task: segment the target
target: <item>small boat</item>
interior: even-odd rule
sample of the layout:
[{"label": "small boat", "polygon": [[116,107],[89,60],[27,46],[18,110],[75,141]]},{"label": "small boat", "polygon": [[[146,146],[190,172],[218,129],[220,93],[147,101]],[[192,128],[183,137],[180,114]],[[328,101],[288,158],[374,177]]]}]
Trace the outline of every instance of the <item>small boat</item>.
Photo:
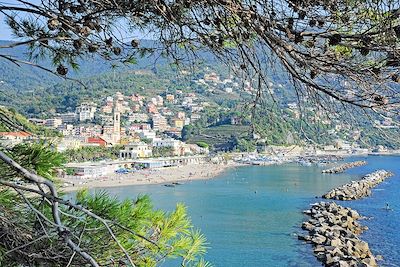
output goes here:
[{"label": "small boat", "polygon": [[165,187],[175,187],[175,185],[173,184],[164,184]]},{"label": "small boat", "polygon": [[172,185],[182,185],[182,183],[176,182],[172,182]]}]

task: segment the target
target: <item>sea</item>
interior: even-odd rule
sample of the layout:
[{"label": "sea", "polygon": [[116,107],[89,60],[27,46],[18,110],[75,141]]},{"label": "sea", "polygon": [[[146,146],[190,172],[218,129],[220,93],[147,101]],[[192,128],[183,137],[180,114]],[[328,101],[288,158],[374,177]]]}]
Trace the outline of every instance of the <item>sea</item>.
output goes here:
[{"label": "sea", "polygon": [[[296,235],[302,233],[301,223],[308,218],[302,213],[312,203],[324,200],[319,197],[330,189],[359,178],[366,174],[378,169],[391,170],[395,175],[374,188],[370,197],[355,201],[337,202],[341,205],[355,209],[367,218],[359,222],[369,228],[360,237],[369,243],[370,248],[374,254],[383,256],[383,261],[379,262],[380,266],[400,266],[400,156],[366,156],[347,158],[345,161],[366,160],[368,165],[351,169],[341,174],[322,174],[321,171],[328,166],[288,164],[272,166],[248,166],[232,168],[213,179],[192,181],[173,187],[167,187],[163,185],[150,185],[117,187],[102,189],[123,199],[127,198],[134,199],[140,194],[150,194],[156,208],[172,210],[178,202],[184,203],[195,227],[200,229],[207,239],[208,249],[205,259],[215,266],[273,266],[321,266],[314,256],[310,245],[298,240]],[[161,266],[179,266],[177,261],[165,261]],[[387,202],[391,210],[384,209]]]}]

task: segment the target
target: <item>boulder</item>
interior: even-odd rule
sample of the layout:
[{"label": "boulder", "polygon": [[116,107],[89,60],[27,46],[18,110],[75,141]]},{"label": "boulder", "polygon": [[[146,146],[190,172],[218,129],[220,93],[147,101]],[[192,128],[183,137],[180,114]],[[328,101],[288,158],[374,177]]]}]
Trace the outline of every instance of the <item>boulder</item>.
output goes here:
[{"label": "boulder", "polygon": [[313,243],[318,244],[324,244],[326,240],[326,237],[323,236],[319,234],[317,234],[313,236],[311,240]]},{"label": "boulder", "polygon": [[315,228],[314,224],[313,226],[310,222],[303,222],[302,227],[302,229],[309,231],[313,230]]},{"label": "boulder", "polygon": [[337,266],[340,267],[350,267],[350,266],[349,262],[342,260],[339,261]]},{"label": "boulder", "polygon": [[330,266],[334,264],[334,263],[338,263],[340,261],[340,257],[336,256],[334,256],[328,253],[329,254],[324,255],[326,256],[326,262],[325,260],[326,265]]},{"label": "boulder", "polygon": [[361,261],[364,265],[365,264],[366,267],[374,267],[378,266],[376,262],[374,257],[370,257],[372,258],[366,258]]},{"label": "boulder", "polygon": [[363,241],[359,241],[358,243],[357,241],[354,247],[356,251],[361,252],[368,252],[369,250],[369,248],[368,243],[367,243]]},{"label": "boulder", "polygon": [[312,237],[311,239],[311,236],[307,235],[298,235],[298,240],[309,241],[311,241]]},{"label": "boulder", "polygon": [[336,247],[341,246],[343,245],[342,241],[338,238],[332,238],[334,239],[330,240],[330,246]]}]

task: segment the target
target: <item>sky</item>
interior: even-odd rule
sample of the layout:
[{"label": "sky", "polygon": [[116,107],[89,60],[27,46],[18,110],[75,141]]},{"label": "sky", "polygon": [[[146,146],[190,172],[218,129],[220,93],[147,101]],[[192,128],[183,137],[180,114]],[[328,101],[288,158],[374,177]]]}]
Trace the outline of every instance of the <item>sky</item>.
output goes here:
[{"label": "sky", "polygon": [[[0,13],[0,40],[10,40],[14,39],[14,38],[11,31],[8,26],[5,22],[5,17],[4,15]],[[122,39],[126,39],[123,41],[129,41],[133,38],[144,39],[154,39],[152,35],[139,31],[135,31],[130,35],[132,36],[122,36]],[[10,4],[17,5],[22,5],[16,0],[0,0],[0,6],[1,4],[10,5]],[[35,4],[40,4],[41,0],[28,0],[28,2]]]},{"label": "sky", "polygon": [[[9,40],[13,39],[12,33],[8,26],[6,25],[5,21],[5,17],[4,15],[0,13],[0,40]],[[23,5],[16,0],[0,0],[0,6],[1,4],[8,5]],[[28,0],[28,2],[35,4],[40,4],[40,0]]]},{"label": "sky", "polygon": [[12,39],[11,32],[10,30],[4,21],[5,20],[5,16],[4,15],[0,13],[0,40],[8,40]]}]

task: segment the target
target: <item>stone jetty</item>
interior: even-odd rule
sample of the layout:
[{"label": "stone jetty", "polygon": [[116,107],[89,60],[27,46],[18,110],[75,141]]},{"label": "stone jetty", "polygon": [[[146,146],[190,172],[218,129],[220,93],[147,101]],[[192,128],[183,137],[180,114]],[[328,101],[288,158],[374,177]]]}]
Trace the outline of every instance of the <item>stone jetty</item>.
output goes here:
[{"label": "stone jetty", "polygon": [[362,198],[371,195],[371,189],[377,185],[382,182],[387,178],[393,175],[392,173],[384,170],[378,170],[365,176],[360,180],[351,182],[334,189],[333,189],[321,197],[328,199],[341,200],[353,200]]},{"label": "stone jetty", "polygon": [[299,235],[298,238],[312,244],[314,248],[315,255],[325,266],[346,267],[371,267],[378,266],[375,257],[371,252],[367,243],[361,240],[358,236],[367,228],[360,225],[357,221],[361,216],[354,210],[340,206],[333,202],[321,202],[312,205],[310,209],[303,212],[312,218],[302,224],[302,228],[309,233],[305,235]]},{"label": "stone jetty", "polygon": [[354,161],[356,162],[351,162],[342,164],[336,167],[335,167],[328,169],[322,171],[322,173],[328,173],[332,174],[337,173],[341,173],[347,170],[348,169],[365,165],[368,163],[365,161]]}]

